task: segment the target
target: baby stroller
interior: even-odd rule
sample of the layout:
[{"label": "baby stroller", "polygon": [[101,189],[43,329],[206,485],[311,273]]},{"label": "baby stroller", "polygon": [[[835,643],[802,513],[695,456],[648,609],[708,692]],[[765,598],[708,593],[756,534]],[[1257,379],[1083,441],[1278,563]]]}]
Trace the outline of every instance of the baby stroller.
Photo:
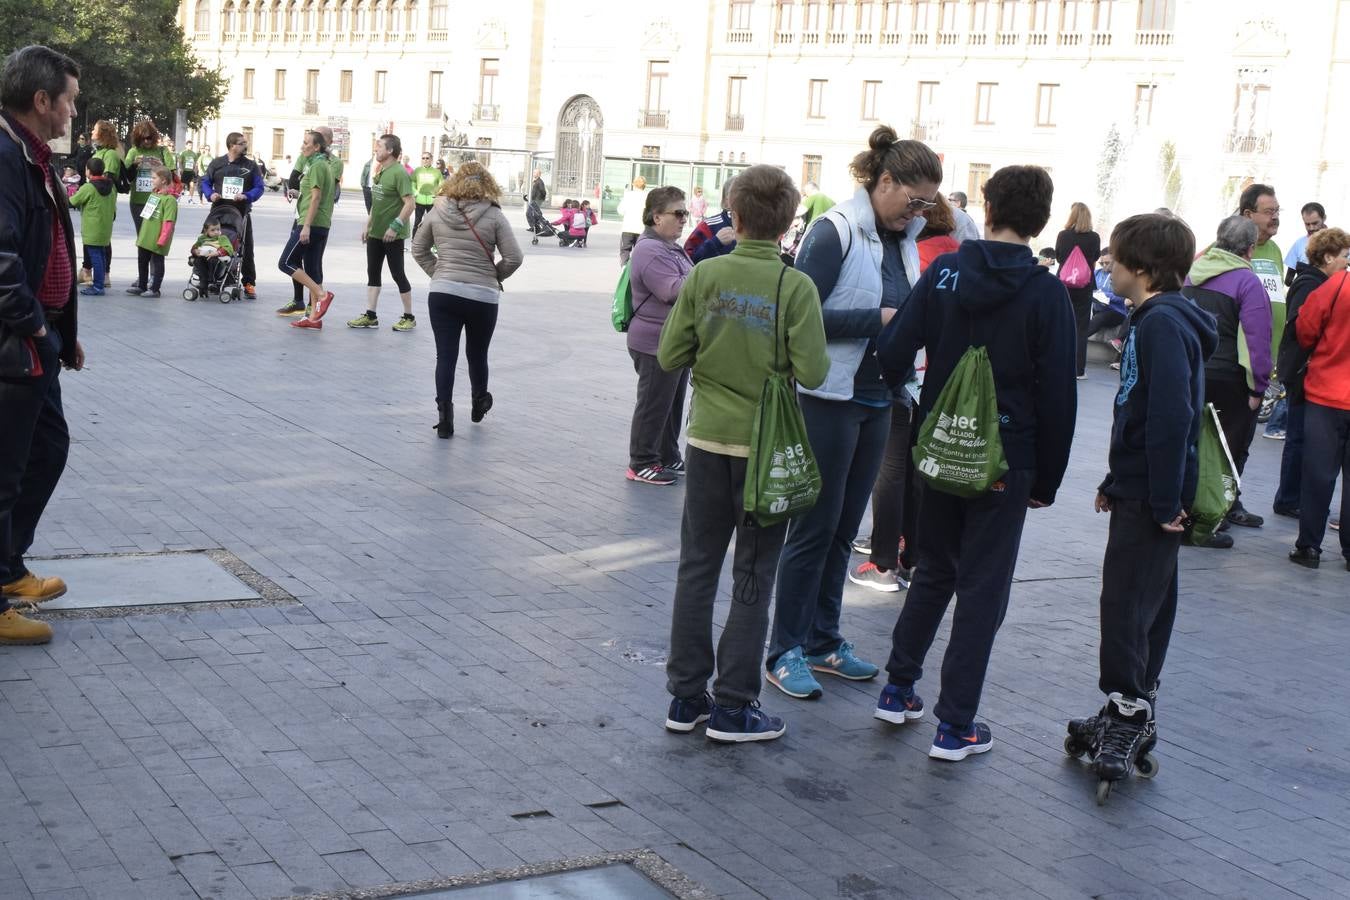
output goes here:
[{"label": "baby stroller", "polygon": [[537,203],[525,196],[521,198],[526,201],[526,214],[527,222],[533,234],[531,243],[537,246],[540,237],[559,237],[559,233],[548,221],[544,216]]},{"label": "baby stroller", "polygon": [[[194,301],[203,296],[216,295],[221,303],[228,303],[241,297],[243,293],[242,276],[242,253],[247,222],[242,212],[232,202],[221,200],[213,204],[203,225],[203,232],[212,221],[220,225],[222,235],[228,239],[232,247],[232,254],[227,258],[215,258],[207,268],[209,275],[206,284],[197,284],[195,272],[188,286],[182,292],[183,300]],[[189,265],[195,264],[195,258],[189,256]]]}]

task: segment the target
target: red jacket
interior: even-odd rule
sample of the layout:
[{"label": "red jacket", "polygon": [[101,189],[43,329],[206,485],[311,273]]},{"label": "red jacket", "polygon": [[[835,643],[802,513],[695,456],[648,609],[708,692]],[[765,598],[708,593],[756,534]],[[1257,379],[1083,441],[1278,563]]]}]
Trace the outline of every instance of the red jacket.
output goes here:
[{"label": "red jacket", "polygon": [[1295,319],[1297,337],[1300,345],[1311,351],[1304,384],[1307,401],[1342,410],[1350,410],[1350,283],[1350,272],[1343,272],[1337,277],[1332,277],[1309,295],[1300,308]]}]

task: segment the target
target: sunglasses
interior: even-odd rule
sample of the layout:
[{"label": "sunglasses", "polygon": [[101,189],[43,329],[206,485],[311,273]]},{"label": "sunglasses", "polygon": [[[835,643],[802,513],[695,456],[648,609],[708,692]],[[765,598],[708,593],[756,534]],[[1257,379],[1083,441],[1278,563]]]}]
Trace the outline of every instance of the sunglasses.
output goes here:
[{"label": "sunglasses", "polygon": [[913,197],[905,187],[897,181],[897,185],[906,195],[908,202],[905,209],[914,212],[923,212],[935,208],[937,203],[926,199]]},{"label": "sunglasses", "polygon": [[687,220],[689,216],[689,212],[685,209],[680,209],[678,210],[673,210],[667,211],[663,214],[676,216],[682,223]]}]

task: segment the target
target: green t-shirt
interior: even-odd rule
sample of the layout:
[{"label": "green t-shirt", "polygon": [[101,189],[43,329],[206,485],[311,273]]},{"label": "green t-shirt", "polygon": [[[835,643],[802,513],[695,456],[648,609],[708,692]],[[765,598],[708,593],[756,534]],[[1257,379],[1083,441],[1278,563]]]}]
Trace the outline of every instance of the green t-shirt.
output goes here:
[{"label": "green t-shirt", "polygon": [[229,239],[223,233],[215,237],[211,237],[207,235],[203,234],[198,237],[193,246],[194,256],[197,249],[207,246],[215,247],[223,255],[233,255],[233,247]]},{"label": "green t-shirt", "polygon": [[401,239],[407,237],[405,224],[398,217],[406,197],[413,193],[412,179],[398,160],[392,160],[377,174],[372,176],[370,221],[368,238],[382,240],[387,229],[392,227]]},{"label": "green t-shirt", "polygon": [[144,204],[153,191],[152,174],[156,165],[166,166],[172,171],[172,156],[166,148],[160,147],[145,151],[134,147],[126,154],[125,163],[129,168],[132,185],[130,193],[130,202],[134,204]]},{"label": "green t-shirt", "polygon": [[304,172],[301,178],[296,206],[297,213],[296,222],[303,227],[312,201],[312,192],[314,188],[319,188],[321,192],[313,220],[310,224],[314,227],[331,228],[333,206],[335,201],[335,185],[330,165],[311,165],[312,157],[304,161]]},{"label": "green t-shirt", "polygon": [[[690,444],[711,452],[742,457],[748,456],[753,422],[766,377],[772,369],[777,341],[778,369],[809,389],[822,385],[830,367],[819,296],[811,280],[799,271],[784,268],[774,241],[741,240],[730,254],[703,261],[688,274],[661,333],[657,360],[668,371],[691,366],[694,392],[687,432]],[[782,274],[781,293],[776,293]]]},{"label": "green t-shirt", "polygon": [[1284,274],[1285,270],[1283,257],[1279,248],[1274,240],[1270,240],[1263,244],[1259,244],[1252,250],[1252,269],[1261,281],[1272,302],[1283,302],[1285,298]]},{"label": "green t-shirt", "polygon": [[344,163],[340,156],[330,150],[328,153],[328,166],[333,177],[335,189],[340,190],[344,168]]},{"label": "green t-shirt", "polygon": [[429,206],[433,204],[436,192],[443,181],[443,177],[438,169],[430,166],[423,166],[414,170],[412,178],[416,193],[416,203],[420,206]]},{"label": "green t-shirt", "polygon": [[165,223],[176,223],[178,209],[176,199],[169,193],[153,194],[147,196],[142,214],[143,219],[136,243],[137,247],[148,250],[162,256],[169,254],[173,234],[171,229],[162,245],[158,243]]},{"label": "green t-shirt", "polygon": [[179,161],[182,172],[196,172],[198,154],[191,150],[184,150],[179,156]]},{"label": "green t-shirt", "polygon": [[94,153],[92,158],[99,158],[104,164],[104,175],[108,177],[116,184],[124,164],[122,154],[115,148],[101,148]]}]

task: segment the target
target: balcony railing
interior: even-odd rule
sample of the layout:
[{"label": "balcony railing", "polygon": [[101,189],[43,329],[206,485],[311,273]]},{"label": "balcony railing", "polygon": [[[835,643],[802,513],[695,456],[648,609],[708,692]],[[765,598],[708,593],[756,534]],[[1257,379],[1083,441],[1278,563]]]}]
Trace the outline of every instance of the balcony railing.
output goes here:
[{"label": "balcony railing", "polygon": [[1112,34],[1109,32],[1094,32],[1092,35],[1092,44],[1095,46],[1110,46],[1112,43]]},{"label": "balcony railing", "polygon": [[915,140],[929,142],[937,141],[940,127],[940,123],[936,121],[929,121],[925,122],[913,121],[911,125],[911,138]]},{"label": "balcony railing", "polygon": [[801,35],[801,43],[804,45],[816,45],[820,43],[820,34],[817,32],[806,32]]},{"label": "balcony railing", "polygon": [[1225,150],[1229,153],[1244,154],[1263,154],[1269,152],[1271,144],[1272,132],[1254,133],[1250,131],[1235,131],[1228,133]]},{"label": "balcony railing", "polygon": [[831,45],[842,45],[848,43],[848,35],[846,32],[832,31],[827,34],[827,43]]},{"label": "balcony railing", "polygon": [[1136,31],[1135,38],[1135,44],[1138,46],[1169,46],[1173,44],[1173,32],[1169,31],[1152,30]]},{"label": "balcony railing", "polygon": [[1018,43],[1019,35],[1011,32],[998,33],[996,43],[1000,46],[1014,46]]},{"label": "balcony railing", "polygon": [[654,128],[664,128],[668,127],[669,111],[645,110],[639,111],[638,123],[639,127]]},{"label": "balcony railing", "polygon": [[317,115],[319,110],[319,104],[317,99],[305,99],[302,103],[302,110],[304,115]]},{"label": "balcony railing", "polygon": [[474,118],[480,121],[489,122],[499,121],[499,106],[495,104],[476,104],[474,107]]},{"label": "balcony railing", "polygon": [[744,130],[745,119],[743,114],[727,114],[725,122],[725,130],[739,132]]},{"label": "balcony railing", "polygon": [[732,29],[727,34],[727,42],[733,44],[749,44],[753,43],[753,34],[751,30],[747,29]]},{"label": "balcony railing", "polygon": [[913,32],[910,36],[910,41],[911,45],[929,45],[930,34],[926,32]]},{"label": "balcony railing", "polygon": [[442,29],[435,29],[433,30],[428,30],[427,37],[429,41],[438,42],[445,42],[448,38],[448,30]]},{"label": "balcony railing", "polygon": [[1082,43],[1083,35],[1080,33],[1060,33],[1057,38],[1057,43],[1061,46],[1077,46]]},{"label": "balcony railing", "polygon": [[426,118],[431,119],[441,119],[443,114],[442,104],[435,103],[437,104],[429,103],[426,110]]},{"label": "balcony railing", "polygon": [[780,45],[784,45],[794,43],[796,38],[796,33],[789,31],[777,31],[775,34],[775,44]]},{"label": "balcony railing", "polygon": [[1046,46],[1048,43],[1048,35],[1043,32],[1027,33],[1026,42],[1028,46]]},{"label": "balcony railing", "polygon": [[865,44],[869,45],[874,43],[874,35],[870,32],[860,32],[854,34],[853,39],[854,44],[861,45]]},{"label": "balcony railing", "polygon": [[937,38],[937,44],[944,46],[953,46],[960,43],[960,34],[956,32],[939,32]]},{"label": "balcony railing", "polygon": [[987,44],[988,40],[988,34],[983,32],[978,33],[972,33],[967,36],[967,44],[974,46],[982,46]]},{"label": "balcony railing", "polygon": [[898,45],[903,43],[905,36],[902,32],[889,31],[881,33],[881,43],[887,45]]}]

